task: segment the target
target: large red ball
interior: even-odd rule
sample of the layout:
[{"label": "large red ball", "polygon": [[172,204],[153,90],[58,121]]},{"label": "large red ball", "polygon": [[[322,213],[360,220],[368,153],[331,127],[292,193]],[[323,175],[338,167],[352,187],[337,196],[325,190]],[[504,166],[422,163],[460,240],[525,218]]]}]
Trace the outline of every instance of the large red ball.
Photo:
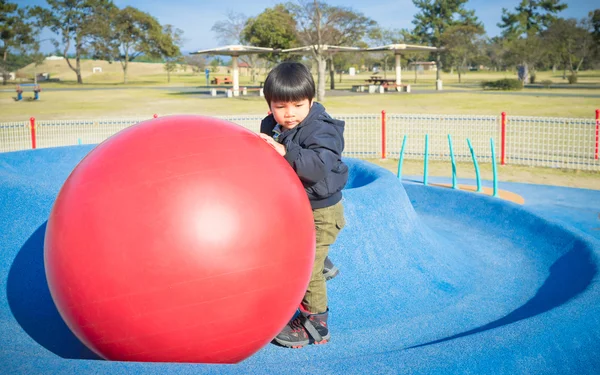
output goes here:
[{"label": "large red ball", "polygon": [[126,129],[105,141],[88,154],[75,168],[60,191],[48,220],[44,249],[46,273],[51,294],[63,319],[79,339],[99,355],[110,360],[171,362],[236,363],[248,357],[272,340],[293,315],[305,292],[314,261],[315,237],[311,208],[301,183],[286,161],[254,133],[227,121],[201,116],[170,116],[144,122]]}]

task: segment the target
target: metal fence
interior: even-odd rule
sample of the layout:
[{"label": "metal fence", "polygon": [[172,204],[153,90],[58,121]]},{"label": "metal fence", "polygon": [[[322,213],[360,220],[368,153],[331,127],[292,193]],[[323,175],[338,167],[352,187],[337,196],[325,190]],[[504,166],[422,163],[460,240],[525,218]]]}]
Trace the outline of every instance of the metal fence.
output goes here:
[{"label": "metal fence", "polygon": [[[429,160],[449,160],[449,134],[452,138],[454,155],[457,161],[471,161],[467,138],[471,142],[480,162],[491,162],[490,138],[494,140],[498,162],[505,164],[600,171],[600,161],[598,157],[598,119],[508,116],[504,114],[496,116],[395,114],[388,114],[383,113],[351,115],[333,114],[333,117],[346,121],[345,138],[345,156],[361,158],[398,158],[404,137],[407,139],[404,154],[405,159],[423,159],[425,149],[425,135],[429,140]],[[148,118],[81,120],[37,121],[32,118],[28,121],[0,123],[0,152],[83,144],[97,144],[123,129]],[[257,115],[242,116],[219,116],[219,118],[238,124],[257,133],[263,116]]]}]

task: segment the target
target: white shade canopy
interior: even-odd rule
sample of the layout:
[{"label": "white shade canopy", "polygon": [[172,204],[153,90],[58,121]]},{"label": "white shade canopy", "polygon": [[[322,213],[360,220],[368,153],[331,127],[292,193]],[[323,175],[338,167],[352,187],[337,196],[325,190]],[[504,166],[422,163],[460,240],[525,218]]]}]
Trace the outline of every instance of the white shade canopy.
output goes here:
[{"label": "white shade canopy", "polygon": [[275,52],[278,51],[272,48],[259,47],[243,45],[228,45],[226,46],[218,47],[210,49],[201,50],[194,52],[189,53],[192,54],[202,54],[219,55],[238,56],[243,55],[265,53]]},{"label": "white shade canopy", "polygon": [[405,44],[391,44],[389,45],[380,46],[364,49],[361,51],[394,51],[395,53],[410,52],[427,52],[425,51],[433,52],[439,49],[435,47],[415,45]]},{"label": "white shade canopy", "polygon": [[272,48],[259,47],[242,45],[229,45],[210,49],[201,50],[189,53],[192,54],[224,55],[232,57],[233,79],[233,96],[239,96],[239,77],[238,56],[243,55],[257,54],[278,52],[279,51]]},{"label": "white shade canopy", "polygon": [[395,55],[395,62],[396,84],[401,86],[401,64],[400,57],[403,52],[434,52],[440,50],[435,47],[415,45],[405,44],[391,44],[387,45],[381,46],[364,49],[361,51],[374,52],[378,52],[393,51]]},{"label": "white shade canopy", "polygon": [[190,54],[225,55],[232,57],[233,77],[233,92],[234,96],[239,96],[239,79],[238,56],[243,55],[270,53],[280,53],[307,54],[313,51],[320,50],[326,53],[353,52],[375,52],[394,51],[396,59],[396,84],[401,85],[401,72],[400,57],[403,52],[434,52],[440,50],[440,48],[425,46],[406,44],[391,44],[389,45],[367,48],[350,47],[346,46],[318,45],[310,45],[280,50],[271,48],[242,45],[230,45],[191,52]]},{"label": "white shade canopy", "polygon": [[290,53],[301,54],[311,52],[312,50],[316,50],[320,48],[323,51],[331,53],[344,52],[359,52],[361,48],[355,47],[340,46],[322,45],[308,45],[306,46],[298,47],[287,49],[281,50],[282,53]]}]

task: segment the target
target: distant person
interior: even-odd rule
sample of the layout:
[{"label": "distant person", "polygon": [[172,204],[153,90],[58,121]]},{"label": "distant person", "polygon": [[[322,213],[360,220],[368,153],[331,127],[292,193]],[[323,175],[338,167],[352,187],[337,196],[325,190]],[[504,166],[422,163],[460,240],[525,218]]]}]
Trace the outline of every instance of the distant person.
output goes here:
[{"label": "distant person", "polygon": [[[335,276],[339,272],[328,258],[329,246],[334,243],[340,231],[345,225],[344,211],[342,203],[342,190],[348,180],[348,166],[340,159],[344,146],[344,122],[332,118],[321,104],[313,101],[315,93],[315,84],[309,69],[301,63],[293,62],[282,62],[268,74],[264,84],[264,95],[272,114],[262,120],[260,136],[280,154],[285,158],[297,174],[305,189],[312,207],[316,233],[316,255],[311,278],[300,307],[300,314],[289,322],[283,330],[275,337],[275,341],[281,345],[293,348],[302,348],[310,343],[321,344],[329,342],[330,334],[327,323],[329,310],[327,295],[326,280]],[[292,237],[295,228],[287,227],[285,222],[275,223],[274,229],[288,231]]]}]

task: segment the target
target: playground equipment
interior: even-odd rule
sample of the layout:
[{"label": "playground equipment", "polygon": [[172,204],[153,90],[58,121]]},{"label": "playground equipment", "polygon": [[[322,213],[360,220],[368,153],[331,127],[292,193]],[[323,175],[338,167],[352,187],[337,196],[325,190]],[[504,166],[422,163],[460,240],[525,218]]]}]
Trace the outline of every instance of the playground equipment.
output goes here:
[{"label": "playground equipment", "polygon": [[18,84],[16,87],[17,96],[16,101],[20,101],[23,99],[23,95],[24,90],[23,88],[33,87],[33,91],[34,95],[31,99],[32,100],[39,100],[39,93],[42,90],[39,84]]},{"label": "playground equipment", "polygon": [[[315,233],[312,212],[303,186],[287,162],[253,132],[223,120],[200,116],[166,116],[136,124],[118,133],[93,150],[72,172],[61,189],[48,219],[44,247],[45,268],[50,292],[59,312],[73,333],[91,350],[106,359],[122,361],[224,363],[237,363],[250,356],[272,340],[294,314],[304,295],[312,270],[315,253]],[[275,229],[274,222],[293,226],[293,233]]]},{"label": "playground equipment", "polygon": [[[493,138],[490,138],[491,156],[493,179],[493,190],[492,197],[498,197],[497,172],[494,143]],[[451,135],[447,134],[452,170],[452,189],[460,189],[457,180],[456,163],[454,155]],[[472,158],[475,170],[477,187],[476,192],[482,192],[483,190],[481,184],[480,173],[478,164],[474,149],[469,138],[467,138],[467,142]],[[429,144],[429,134],[425,134],[424,162],[423,171],[423,185],[428,185]],[[408,136],[404,135],[399,158],[397,170],[397,178],[402,179],[402,167],[404,159],[404,154],[406,145],[407,137]]]}]

